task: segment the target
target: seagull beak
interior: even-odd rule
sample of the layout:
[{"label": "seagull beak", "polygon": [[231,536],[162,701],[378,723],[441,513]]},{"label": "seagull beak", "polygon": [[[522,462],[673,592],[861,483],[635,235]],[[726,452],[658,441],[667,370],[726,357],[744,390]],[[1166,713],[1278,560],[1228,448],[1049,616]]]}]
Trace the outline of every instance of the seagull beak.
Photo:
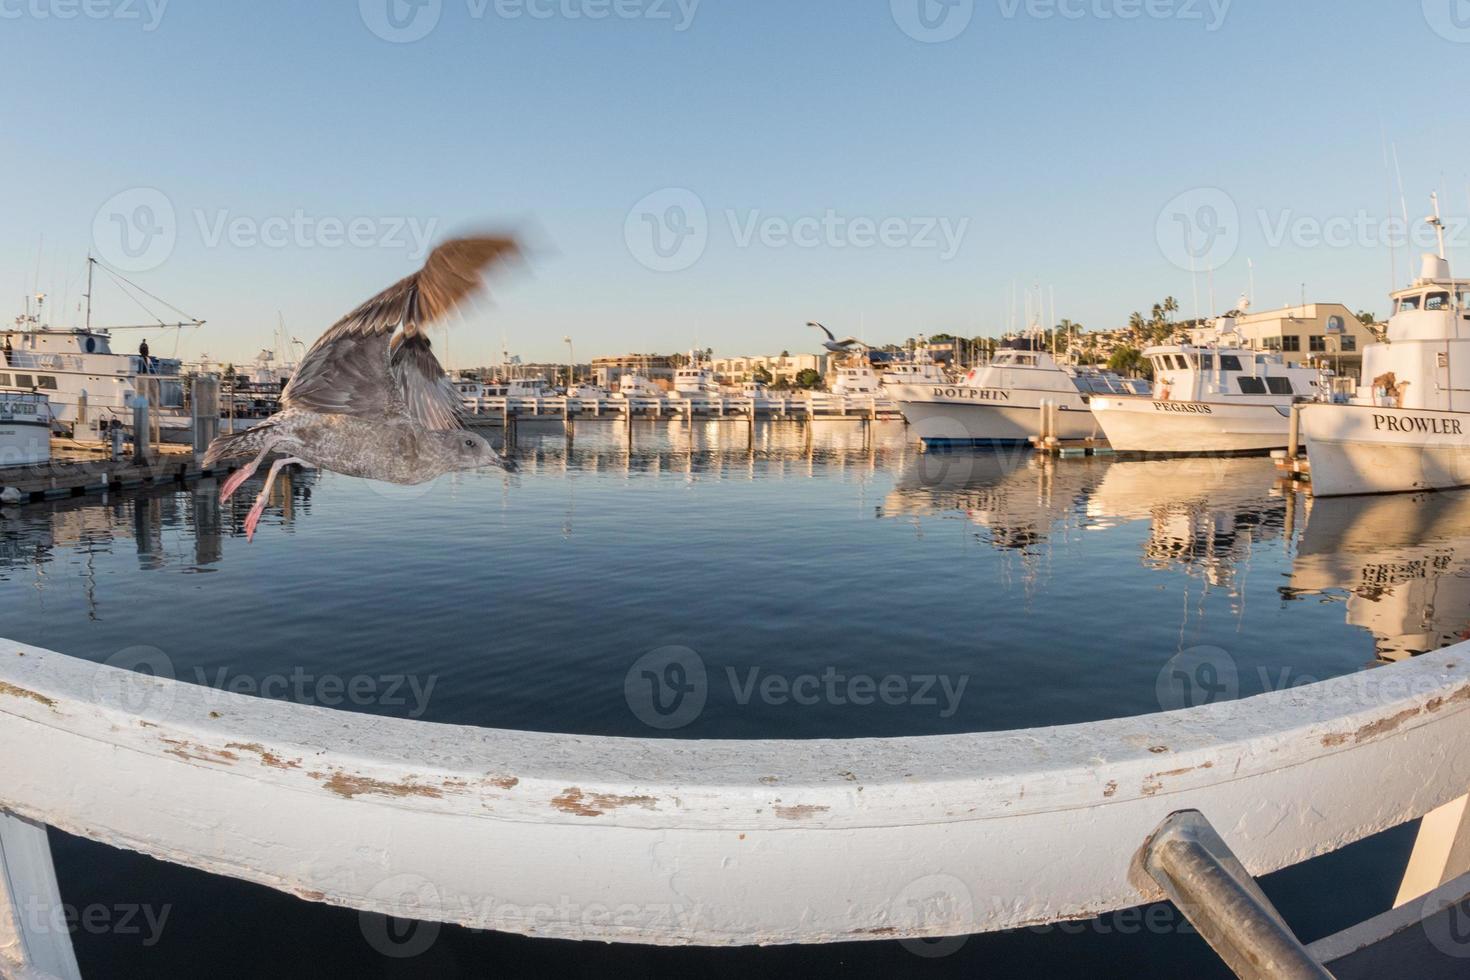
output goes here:
[{"label": "seagull beak", "polygon": [[515,460],[506,456],[498,456],[494,465],[497,465],[505,471],[511,473],[517,472],[519,467]]}]

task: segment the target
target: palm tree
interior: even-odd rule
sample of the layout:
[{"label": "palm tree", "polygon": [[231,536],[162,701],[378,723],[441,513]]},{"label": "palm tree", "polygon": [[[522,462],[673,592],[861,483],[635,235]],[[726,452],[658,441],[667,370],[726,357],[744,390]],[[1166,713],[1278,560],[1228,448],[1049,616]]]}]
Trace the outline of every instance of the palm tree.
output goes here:
[{"label": "palm tree", "polygon": [[1177,313],[1179,309],[1178,300],[1172,296],[1167,296],[1164,300],[1162,305],[1164,312],[1172,318],[1172,314]]}]

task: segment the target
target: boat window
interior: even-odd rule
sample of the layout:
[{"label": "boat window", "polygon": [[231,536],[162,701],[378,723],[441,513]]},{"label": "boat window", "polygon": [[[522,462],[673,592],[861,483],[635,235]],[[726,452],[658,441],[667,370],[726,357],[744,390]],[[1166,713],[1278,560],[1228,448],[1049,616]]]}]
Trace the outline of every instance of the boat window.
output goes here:
[{"label": "boat window", "polygon": [[34,381],[33,376],[26,374],[17,374],[15,377],[15,387],[30,388],[34,387]]},{"label": "boat window", "polygon": [[1266,394],[1266,387],[1262,379],[1253,377],[1242,376],[1237,379],[1242,394],[1251,395]]},{"label": "boat window", "polygon": [[57,390],[57,382],[55,377],[51,376],[40,376],[38,379],[38,387],[42,389],[51,390]]},{"label": "boat window", "polygon": [[1214,366],[1214,357],[1213,353],[1202,353],[1200,356],[1200,360],[1201,368],[1205,370],[1212,370]]},{"label": "boat window", "polygon": [[1191,366],[1188,358],[1184,355],[1180,354],[1175,354],[1174,358],[1176,369],[1185,370],[1189,370]]},{"label": "boat window", "polygon": [[1036,363],[1036,356],[1033,354],[1023,354],[1016,357],[1017,363],[1021,365],[1034,366]]},{"label": "boat window", "polygon": [[1398,312],[1401,312],[1419,309],[1421,297],[1420,295],[1401,297],[1398,304]]},{"label": "boat window", "polygon": [[1449,308],[1450,304],[1449,296],[1448,292],[1435,292],[1427,294],[1425,298],[1424,310],[1433,311],[1443,310]]},{"label": "boat window", "polygon": [[1293,387],[1290,379],[1283,377],[1268,377],[1265,380],[1270,393],[1278,395],[1289,395],[1293,394]]},{"label": "boat window", "polygon": [[1228,371],[1241,371],[1242,369],[1238,355],[1220,354],[1220,364],[1221,370]]}]

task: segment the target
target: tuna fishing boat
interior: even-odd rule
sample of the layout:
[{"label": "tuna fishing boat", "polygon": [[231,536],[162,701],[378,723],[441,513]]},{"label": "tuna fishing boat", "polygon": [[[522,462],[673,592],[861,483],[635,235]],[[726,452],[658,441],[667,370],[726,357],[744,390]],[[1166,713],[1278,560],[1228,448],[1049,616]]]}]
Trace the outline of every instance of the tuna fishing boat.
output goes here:
[{"label": "tuna fishing boat", "polygon": [[958,382],[890,385],[885,388],[926,447],[1023,445],[1040,432],[1042,408],[1056,406],[1056,436],[1063,440],[1091,438],[1097,434],[1097,424],[1089,409],[1089,400],[1098,393],[1127,394],[1147,390],[1112,373],[1060,364],[1033,336],[1003,339],[992,361],[974,368]]},{"label": "tuna fishing boat", "polygon": [[1301,430],[1310,463],[1313,494],[1319,496],[1408,492],[1470,486],[1470,280],[1453,278],[1445,255],[1444,228],[1435,202],[1435,214],[1428,220],[1439,234],[1439,254],[1425,254],[1420,277],[1410,286],[1392,293],[1394,312],[1388,323],[1386,343],[1370,345],[1363,351],[1363,383],[1350,404],[1304,406],[1301,412]]},{"label": "tuna fishing boat", "polygon": [[1288,447],[1291,407],[1294,402],[1326,399],[1331,397],[1331,372],[1285,364],[1281,355],[1243,347],[1232,318],[1216,320],[1217,342],[1209,346],[1172,345],[1149,348],[1144,353],[1154,368],[1155,386],[1151,397],[1110,396],[1091,399],[1091,410],[1113,450],[1118,452],[1180,455],[1195,454],[1261,454]]}]

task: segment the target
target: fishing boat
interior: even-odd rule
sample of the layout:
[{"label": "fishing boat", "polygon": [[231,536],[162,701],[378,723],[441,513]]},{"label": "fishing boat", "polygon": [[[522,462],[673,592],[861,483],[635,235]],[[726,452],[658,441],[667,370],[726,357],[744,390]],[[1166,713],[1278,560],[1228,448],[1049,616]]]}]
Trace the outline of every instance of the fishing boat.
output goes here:
[{"label": "fishing boat", "polygon": [[126,330],[164,331],[202,326],[203,320],[135,326],[91,327],[92,271],[98,262],[89,258],[86,314],[83,327],[59,328],[45,322],[45,295],[26,298],[25,309],[10,329],[0,329],[0,397],[34,391],[47,395],[55,421],[66,430],[74,430],[77,424],[109,420],[131,424],[133,398],[146,394],[165,440],[176,430],[185,442],[192,421],[185,407],[185,394],[180,359],[113,351],[113,331]]},{"label": "fishing boat", "polygon": [[947,384],[949,379],[941,365],[935,361],[926,348],[918,347],[909,357],[889,363],[880,376],[881,383],[886,386],[894,386],[910,384]]},{"label": "fishing boat", "polygon": [[1097,423],[1089,409],[1089,399],[1099,393],[1131,394],[1144,390],[1111,373],[1061,364],[1046,351],[1037,336],[1003,338],[990,362],[972,369],[958,382],[893,385],[886,390],[926,446],[996,446],[1024,444],[1039,433],[1042,407],[1056,406],[1056,436],[1062,440],[1092,438],[1097,432]]},{"label": "fishing boat", "polygon": [[674,381],[674,391],[681,396],[714,396],[720,394],[720,388],[707,355],[703,351],[691,350],[684,365],[676,370]]},{"label": "fishing boat", "polygon": [[1155,384],[1150,397],[1111,395],[1090,399],[1091,410],[1113,450],[1118,452],[1178,455],[1189,454],[1261,454],[1288,447],[1292,403],[1331,398],[1331,372],[1286,364],[1281,355],[1244,346],[1231,317],[1216,320],[1216,343],[1200,346],[1181,344],[1154,347],[1143,351],[1154,370]]},{"label": "fishing boat", "polygon": [[645,377],[638,374],[624,374],[620,376],[614,397],[631,398],[663,398],[665,391]]},{"label": "fishing boat", "polygon": [[1411,286],[1392,293],[1394,311],[1387,326],[1387,343],[1370,345],[1363,352],[1363,379],[1356,396],[1347,404],[1305,405],[1301,411],[1301,430],[1310,464],[1313,495],[1320,496],[1410,492],[1470,486],[1470,280],[1452,278],[1444,250],[1444,229],[1436,199],[1434,215],[1428,220],[1439,234],[1439,254],[1424,254],[1421,275]]},{"label": "fishing boat", "polygon": [[46,395],[37,393],[0,392],[0,468],[48,462],[51,457],[50,443],[53,420],[50,404]]}]

